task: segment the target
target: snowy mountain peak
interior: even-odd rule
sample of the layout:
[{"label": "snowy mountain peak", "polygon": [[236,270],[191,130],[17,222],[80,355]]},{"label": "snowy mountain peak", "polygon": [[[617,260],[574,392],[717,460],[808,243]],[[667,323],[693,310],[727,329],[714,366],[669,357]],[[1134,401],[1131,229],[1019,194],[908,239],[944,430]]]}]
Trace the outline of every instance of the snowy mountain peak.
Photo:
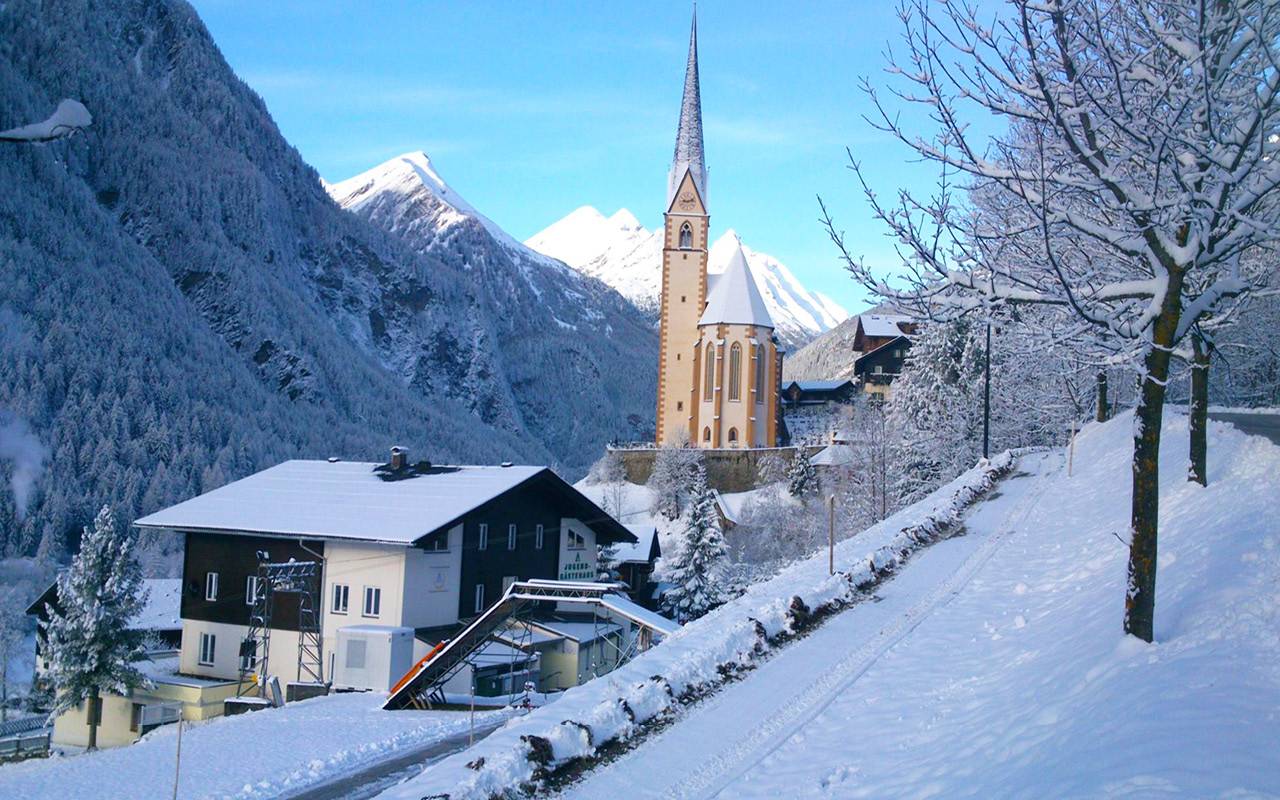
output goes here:
[{"label": "snowy mountain peak", "polygon": [[641,230],[643,227],[639,220],[627,209],[622,208],[609,217],[608,221],[620,229],[628,231]]},{"label": "snowy mountain peak", "polygon": [[[616,289],[639,307],[656,316],[659,308],[663,241],[660,230],[650,231],[643,227],[631,212],[621,209],[607,218],[589,205],[576,210],[527,240],[525,244],[533,249],[562,261],[584,273],[598,278]],[[752,250],[742,243],[738,231],[731,228],[719,236],[710,247],[708,269],[711,274],[723,273],[736,249],[740,246],[780,338],[788,347],[797,347],[837,325],[848,316],[848,312],[829,298],[806,289],[788,268],[772,256]]]}]

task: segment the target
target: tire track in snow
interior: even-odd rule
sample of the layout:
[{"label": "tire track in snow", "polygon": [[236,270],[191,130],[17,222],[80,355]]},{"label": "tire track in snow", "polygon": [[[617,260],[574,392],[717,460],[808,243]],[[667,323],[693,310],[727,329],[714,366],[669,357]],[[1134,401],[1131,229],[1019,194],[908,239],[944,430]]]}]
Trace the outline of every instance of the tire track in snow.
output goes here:
[{"label": "tire track in snow", "polygon": [[847,690],[885,654],[906,637],[937,608],[946,604],[963,589],[998,550],[1011,533],[1029,516],[1048,487],[1047,473],[1039,470],[1031,478],[1039,483],[1010,510],[994,533],[947,578],[914,604],[893,623],[883,628],[788,703],[783,712],[769,719],[731,747],[710,759],[702,769],[684,781],[673,786],[663,796],[672,798],[713,798],[789,740],[792,736],[823,711],[837,695]]}]

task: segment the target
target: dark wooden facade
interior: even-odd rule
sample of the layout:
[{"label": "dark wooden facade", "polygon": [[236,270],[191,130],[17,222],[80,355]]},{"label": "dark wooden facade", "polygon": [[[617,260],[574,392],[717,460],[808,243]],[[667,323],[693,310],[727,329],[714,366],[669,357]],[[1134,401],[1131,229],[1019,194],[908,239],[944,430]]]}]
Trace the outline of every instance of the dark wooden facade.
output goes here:
[{"label": "dark wooden facade", "polygon": [[[316,561],[316,556],[303,547],[296,539],[291,539],[199,532],[187,532],[186,536],[181,601],[181,618],[248,626],[251,608],[246,599],[247,578],[258,573],[258,551],[266,551],[271,562]],[[298,630],[298,595],[280,594],[273,598],[272,628],[285,630]],[[217,572],[219,586],[217,600],[206,601],[206,577],[208,572]],[[306,548],[323,555],[324,543],[318,540],[305,540]],[[316,599],[319,606],[323,607],[324,599],[322,595]]]},{"label": "dark wooden facade", "polygon": [[855,376],[866,382],[884,385],[890,383],[902,370],[906,355],[911,346],[911,340],[904,335],[887,341],[875,350],[864,354],[854,363]]}]

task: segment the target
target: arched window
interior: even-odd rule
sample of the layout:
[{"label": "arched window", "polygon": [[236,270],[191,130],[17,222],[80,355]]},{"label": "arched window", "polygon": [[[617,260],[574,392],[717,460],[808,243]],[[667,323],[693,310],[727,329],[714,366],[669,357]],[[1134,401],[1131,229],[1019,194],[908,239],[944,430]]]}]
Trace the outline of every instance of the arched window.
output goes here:
[{"label": "arched window", "polygon": [[705,427],[703,434],[703,442],[711,442],[711,431],[709,427]]},{"label": "arched window", "polygon": [[737,444],[738,440],[738,433],[736,428],[730,427],[728,434],[728,441],[731,446]]},{"label": "arched window", "polygon": [[714,344],[708,344],[706,352],[704,371],[704,400],[710,402],[713,398],[715,373],[715,351]]},{"label": "arched window", "polygon": [[732,401],[740,400],[741,388],[741,372],[742,350],[741,345],[735,342],[730,348],[729,366],[728,399]]},{"label": "arched window", "polygon": [[756,402],[763,403],[765,399],[764,395],[765,379],[767,367],[764,356],[765,351],[762,345],[757,345],[753,348],[756,362],[754,381],[756,396]]},{"label": "arched window", "polygon": [[692,249],[692,229],[690,223],[686,222],[681,225],[679,236],[679,249]]}]

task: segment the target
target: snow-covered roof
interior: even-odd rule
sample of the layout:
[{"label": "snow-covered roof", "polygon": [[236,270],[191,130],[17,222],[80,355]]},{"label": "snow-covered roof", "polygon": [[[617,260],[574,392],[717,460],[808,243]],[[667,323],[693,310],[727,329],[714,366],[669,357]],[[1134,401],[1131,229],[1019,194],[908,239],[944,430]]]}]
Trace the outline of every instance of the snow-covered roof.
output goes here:
[{"label": "snow-covered roof", "polygon": [[704,156],[697,55],[696,16],[695,12],[691,30],[685,80],[678,128],[669,180],[667,207],[670,208],[686,172],[690,173],[704,207],[707,208],[706,175]]},{"label": "snow-covered roof", "polygon": [[373,541],[407,545],[451,523],[472,510],[544,472],[554,476],[548,468],[535,466],[466,466],[450,468],[396,480],[383,480],[374,470],[379,464],[338,461],[290,460],[142,518],[134,524],[149,529],[203,530]]},{"label": "snow-covered roof", "polygon": [[915,320],[911,317],[903,315],[879,314],[861,314],[859,318],[859,324],[865,336],[876,337],[892,337],[908,335],[906,331],[900,326],[904,324],[911,325]]},{"label": "snow-covered roof", "polygon": [[853,463],[854,459],[853,449],[848,444],[836,443],[824,448],[809,459],[810,463],[815,466],[843,466]]},{"label": "snow-covered roof", "polygon": [[588,621],[568,621],[544,619],[530,620],[532,626],[548,630],[580,643],[591,642],[620,631],[621,627],[613,623],[601,621],[594,622]]},{"label": "snow-covered roof", "polygon": [[710,292],[706,308],[698,324],[702,326],[720,324],[743,324],[772,329],[774,325],[764,301],[748,267],[742,248],[738,245],[725,271],[715,283],[714,289]]},{"label": "snow-covered roof", "polygon": [[657,537],[657,528],[652,524],[627,524],[623,525],[638,539],[635,543],[620,544],[616,546],[616,560],[620,563],[647,563],[651,552],[653,542]]},{"label": "snow-covered roof", "polygon": [[793,381],[792,384],[796,385],[802,392],[821,391],[831,391],[842,387],[852,382],[847,380],[815,380]]}]

